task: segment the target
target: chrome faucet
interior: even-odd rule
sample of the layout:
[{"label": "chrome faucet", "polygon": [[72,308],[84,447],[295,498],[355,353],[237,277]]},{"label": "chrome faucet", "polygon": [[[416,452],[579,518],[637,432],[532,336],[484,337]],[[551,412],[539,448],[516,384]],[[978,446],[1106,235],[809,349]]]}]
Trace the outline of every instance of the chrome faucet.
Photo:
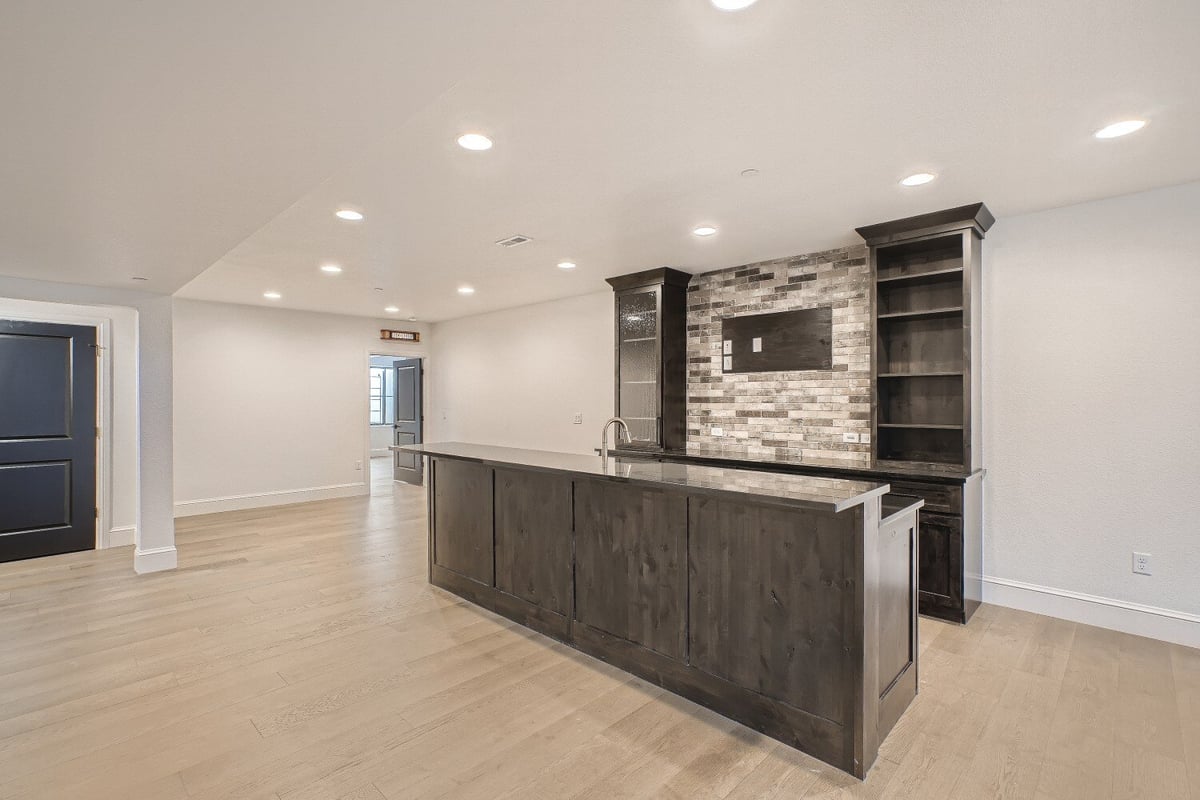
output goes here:
[{"label": "chrome faucet", "polygon": [[628,425],[621,417],[614,417],[606,421],[602,430],[602,435],[601,456],[606,462],[609,454],[607,437],[609,428],[614,422],[619,424],[618,443],[623,433],[624,442],[629,443],[632,441]]}]

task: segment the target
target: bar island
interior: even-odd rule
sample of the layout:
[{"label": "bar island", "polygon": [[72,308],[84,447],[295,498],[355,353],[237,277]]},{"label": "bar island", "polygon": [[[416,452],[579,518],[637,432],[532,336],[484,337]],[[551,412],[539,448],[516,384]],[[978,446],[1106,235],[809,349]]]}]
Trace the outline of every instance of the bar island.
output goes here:
[{"label": "bar island", "polygon": [[608,458],[458,443],[395,447],[429,458],[429,579],[437,586],[708,707],[861,778],[874,763],[879,746],[917,691],[916,596],[917,500],[885,507],[886,483],[753,471],[624,457]]}]

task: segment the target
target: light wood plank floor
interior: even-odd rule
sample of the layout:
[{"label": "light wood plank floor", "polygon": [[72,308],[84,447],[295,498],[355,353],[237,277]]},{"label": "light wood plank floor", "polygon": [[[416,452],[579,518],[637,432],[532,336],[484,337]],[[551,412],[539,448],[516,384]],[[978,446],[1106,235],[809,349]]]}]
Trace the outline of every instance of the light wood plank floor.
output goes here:
[{"label": "light wood plank floor", "polygon": [[980,798],[1200,800],[1200,651],[1004,609],[985,606],[966,629],[921,620],[921,693],[886,743],[865,784],[730,721],[435,590],[425,582],[425,507],[421,490],[380,480],[376,496],[180,520],[180,570],[141,578],[132,574],[129,548],[0,566],[0,798],[304,800],[615,798],[904,798],[969,800]]}]

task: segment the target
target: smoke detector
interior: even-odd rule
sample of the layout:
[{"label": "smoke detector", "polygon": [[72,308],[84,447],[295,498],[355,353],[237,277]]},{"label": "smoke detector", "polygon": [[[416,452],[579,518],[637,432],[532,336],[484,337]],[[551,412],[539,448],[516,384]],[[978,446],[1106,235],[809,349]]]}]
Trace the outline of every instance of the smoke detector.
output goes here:
[{"label": "smoke detector", "polygon": [[509,248],[522,245],[532,241],[531,237],[518,234],[507,238],[499,240],[495,243],[503,247]]}]

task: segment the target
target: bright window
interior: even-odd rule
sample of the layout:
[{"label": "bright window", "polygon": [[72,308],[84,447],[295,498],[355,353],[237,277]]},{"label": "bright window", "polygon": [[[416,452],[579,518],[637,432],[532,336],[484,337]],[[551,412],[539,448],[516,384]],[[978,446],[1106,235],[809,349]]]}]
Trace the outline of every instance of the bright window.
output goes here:
[{"label": "bright window", "polygon": [[394,372],[390,367],[370,367],[370,425],[388,425],[394,423],[395,395]]}]

